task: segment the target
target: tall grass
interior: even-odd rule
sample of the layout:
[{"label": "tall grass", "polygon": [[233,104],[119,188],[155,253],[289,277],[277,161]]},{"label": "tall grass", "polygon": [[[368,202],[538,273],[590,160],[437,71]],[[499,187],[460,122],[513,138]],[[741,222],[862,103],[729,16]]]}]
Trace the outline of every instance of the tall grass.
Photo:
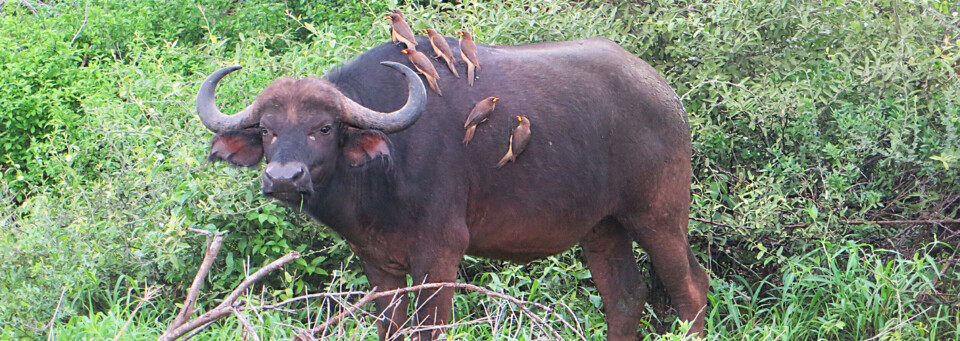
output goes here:
[{"label": "tall grass", "polygon": [[[691,242],[712,276],[707,325],[709,339],[958,339],[956,225],[850,225],[848,219],[955,218],[960,210],[960,90],[957,4],[946,1],[774,2],[755,0],[708,2],[599,0],[585,1],[512,0],[504,2],[412,2],[398,4],[416,29],[431,26],[445,33],[468,28],[482,43],[509,44],[606,36],[652,64],[677,89],[691,115],[695,173],[691,215],[726,224],[691,224]],[[0,17],[0,201],[0,338],[43,338],[51,330],[60,339],[112,339],[130,321],[121,339],[154,339],[172,317],[201,258],[203,241],[186,228],[232,230],[201,296],[201,304],[212,302],[242,279],[245,272],[293,249],[306,255],[250,293],[250,298],[277,301],[307,292],[370,289],[346,243],[327,229],[259,195],[256,171],[203,163],[210,136],[195,116],[191,102],[205,74],[223,65],[244,65],[217,92],[223,111],[240,110],[269,82],[282,75],[318,75],[389,38],[381,15],[396,1],[149,0],[137,1],[44,2],[30,11],[27,1],[4,1]],[[577,250],[522,266],[468,257],[461,265],[461,280],[543,304],[560,304],[562,315],[595,341],[605,330],[601,301]],[[528,340],[541,336],[525,317],[478,294],[464,293],[455,298],[457,316],[468,320],[489,315],[493,321],[454,327],[449,334],[456,339]],[[307,314],[269,311],[248,316],[265,339],[290,338],[292,329],[276,323],[306,326]],[[649,317],[642,328],[650,333],[663,323],[674,333],[647,338],[680,339],[684,326],[670,315]],[[237,339],[242,328],[231,318],[204,331],[203,338]],[[341,323],[338,335],[374,335],[370,316]],[[315,302],[309,321],[337,312],[340,304]],[[140,304],[146,287],[160,287],[159,296]],[[649,266],[646,256],[638,250],[639,265]],[[866,243],[904,250],[895,253]]]}]

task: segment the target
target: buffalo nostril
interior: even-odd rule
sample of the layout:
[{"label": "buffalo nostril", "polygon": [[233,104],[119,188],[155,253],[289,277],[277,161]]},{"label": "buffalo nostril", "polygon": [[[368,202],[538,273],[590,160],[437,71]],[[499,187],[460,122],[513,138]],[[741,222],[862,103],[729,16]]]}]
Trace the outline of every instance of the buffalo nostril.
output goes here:
[{"label": "buffalo nostril", "polygon": [[305,167],[302,163],[296,162],[287,162],[289,163],[277,164],[269,164],[265,170],[266,176],[273,180],[286,181],[296,181],[304,177],[305,173]]}]

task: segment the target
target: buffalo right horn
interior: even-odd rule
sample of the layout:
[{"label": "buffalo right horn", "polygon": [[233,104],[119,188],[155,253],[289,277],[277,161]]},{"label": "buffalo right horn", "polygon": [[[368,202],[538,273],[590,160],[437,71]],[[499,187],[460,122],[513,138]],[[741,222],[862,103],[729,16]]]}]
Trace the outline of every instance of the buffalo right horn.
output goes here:
[{"label": "buffalo right horn", "polygon": [[361,128],[381,130],[385,133],[391,133],[401,131],[413,125],[418,119],[426,107],[427,97],[426,90],[419,76],[407,66],[399,63],[385,61],[380,64],[396,69],[404,75],[408,84],[408,98],[406,104],[398,110],[386,113],[372,110],[359,104],[345,96],[342,97],[343,109],[342,121]]},{"label": "buffalo right horn", "polygon": [[196,103],[197,111],[202,122],[208,129],[216,133],[227,130],[245,128],[256,126],[259,122],[259,117],[252,115],[253,109],[253,104],[233,115],[227,115],[222,113],[217,107],[215,100],[215,90],[218,83],[223,77],[232,72],[241,68],[241,66],[230,66],[219,70],[208,76],[201,86],[197,96]]}]

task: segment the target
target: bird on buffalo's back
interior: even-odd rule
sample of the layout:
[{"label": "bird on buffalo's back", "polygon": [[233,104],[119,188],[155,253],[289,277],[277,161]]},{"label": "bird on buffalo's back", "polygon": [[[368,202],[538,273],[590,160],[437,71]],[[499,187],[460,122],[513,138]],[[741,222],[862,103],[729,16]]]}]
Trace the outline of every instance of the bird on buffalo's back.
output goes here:
[{"label": "bird on buffalo's back", "polygon": [[459,42],[460,44],[461,56],[467,64],[468,85],[472,86],[474,82],[474,77],[475,69],[479,71],[481,68],[477,56],[477,48],[472,39],[470,32],[464,31],[456,31],[461,37]]},{"label": "bird on buffalo's back", "polygon": [[428,34],[429,39],[437,58],[443,58],[448,66],[449,70],[453,73],[456,78],[460,78],[460,77],[454,65],[455,59],[449,46],[443,36],[442,36],[432,29],[424,29],[423,32]]},{"label": "bird on buffalo's back", "polygon": [[409,59],[417,71],[423,74],[426,78],[431,89],[439,95],[442,96],[442,92],[437,82],[440,77],[435,68],[426,55],[414,49],[403,49],[401,52],[407,55]]},{"label": "bird on buffalo's back", "polygon": [[518,126],[513,129],[509,139],[508,149],[506,153],[498,163],[496,167],[500,168],[510,161],[515,161],[518,155],[523,152],[529,141],[531,133],[529,119],[524,116],[520,116],[516,116],[519,122]]},{"label": "bird on buffalo's back", "polygon": [[467,144],[471,141],[478,125],[486,120],[495,108],[496,102],[500,99],[497,97],[489,97],[482,100],[476,104],[469,114],[464,124],[464,129],[466,129],[465,135],[462,143]]},{"label": "bird on buffalo's back", "polygon": [[404,43],[407,49],[414,49],[417,45],[413,32],[411,28],[400,13],[399,10],[394,10],[385,17],[391,20],[391,38],[393,42],[400,42]]}]

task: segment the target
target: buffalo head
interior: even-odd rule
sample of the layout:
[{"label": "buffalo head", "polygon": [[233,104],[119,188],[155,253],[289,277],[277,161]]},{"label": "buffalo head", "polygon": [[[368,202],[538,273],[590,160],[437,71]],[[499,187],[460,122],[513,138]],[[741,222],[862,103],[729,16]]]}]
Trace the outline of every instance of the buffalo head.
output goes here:
[{"label": "buffalo head", "polygon": [[311,195],[324,180],[339,167],[358,167],[373,159],[390,156],[390,144],[385,134],[404,130],[416,122],[426,105],[426,89],[416,73],[404,65],[391,62],[381,63],[400,71],[406,78],[408,85],[408,99],[404,106],[393,112],[378,112],[365,107],[343,95],[333,84],[325,80],[309,77],[298,80],[287,77],[276,80],[257,96],[253,104],[232,116],[221,113],[215,103],[215,89],[219,81],[227,74],[241,68],[236,66],[220,69],[209,76],[202,85],[197,96],[197,110],[203,125],[217,134],[211,145],[210,160],[223,160],[238,166],[255,166],[263,158],[267,161],[262,176],[264,194],[292,203],[298,202],[305,196]]}]

